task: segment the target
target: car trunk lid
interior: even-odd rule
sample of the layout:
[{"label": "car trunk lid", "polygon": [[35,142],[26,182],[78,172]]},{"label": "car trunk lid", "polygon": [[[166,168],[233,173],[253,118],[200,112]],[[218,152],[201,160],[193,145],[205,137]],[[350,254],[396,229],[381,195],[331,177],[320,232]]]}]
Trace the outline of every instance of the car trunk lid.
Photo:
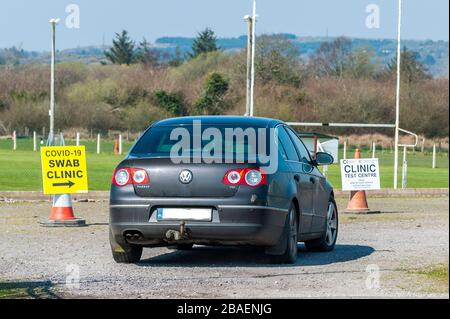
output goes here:
[{"label": "car trunk lid", "polygon": [[[223,179],[227,171],[237,168],[242,167],[235,164],[174,164],[170,158],[141,158],[129,160],[129,166],[146,170],[150,180],[149,185],[134,185],[135,192],[138,196],[145,197],[233,197],[238,189],[238,187],[223,184]],[[181,177],[182,172],[187,172],[191,173],[191,179],[189,182],[189,177],[185,174]],[[183,177],[188,179],[183,181]]]}]

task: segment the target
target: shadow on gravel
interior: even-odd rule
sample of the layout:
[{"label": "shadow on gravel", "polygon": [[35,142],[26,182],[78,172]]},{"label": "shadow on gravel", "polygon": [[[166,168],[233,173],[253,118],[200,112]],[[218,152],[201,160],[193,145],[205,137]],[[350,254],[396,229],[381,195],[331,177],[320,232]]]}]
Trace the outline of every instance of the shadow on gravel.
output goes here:
[{"label": "shadow on gravel", "polygon": [[228,266],[251,267],[299,267],[324,265],[355,260],[371,255],[375,250],[374,248],[362,245],[336,245],[335,250],[327,253],[308,252],[303,245],[299,245],[299,255],[296,263],[292,265],[281,265],[271,263],[270,256],[265,255],[263,249],[259,248],[213,247],[196,246],[191,251],[175,251],[142,260],[137,265],[144,267],[149,266],[180,267],[221,267]]},{"label": "shadow on gravel", "polygon": [[23,282],[0,282],[0,299],[60,299],[61,297],[53,292],[52,291],[53,284],[49,281],[25,281]]}]

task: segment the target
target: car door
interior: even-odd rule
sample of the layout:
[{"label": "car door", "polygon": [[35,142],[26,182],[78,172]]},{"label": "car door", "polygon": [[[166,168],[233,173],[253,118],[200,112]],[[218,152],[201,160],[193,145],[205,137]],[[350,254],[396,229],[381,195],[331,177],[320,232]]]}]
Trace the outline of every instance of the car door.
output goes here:
[{"label": "car door", "polygon": [[291,177],[294,181],[297,187],[297,195],[299,202],[300,210],[299,233],[302,234],[307,234],[311,232],[311,227],[313,216],[313,194],[314,190],[311,184],[308,174],[305,174],[302,163],[300,162],[300,158],[292,140],[289,136],[289,134],[284,126],[279,126],[278,135],[280,143],[283,148],[287,158],[286,162],[289,166],[291,171]]},{"label": "car door", "polygon": [[304,173],[309,177],[306,178],[310,181],[309,187],[311,188],[312,198],[312,205],[311,212],[312,216],[311,229],[311,233],[323,232],[327,210],[328,199],[326,197],[326,192],[324,187],[325,183],[325,178],[317,167],[312,164],[312,160],[309,151],[295,132],[291,128],[287,127],[287,130],[298,152]]}]

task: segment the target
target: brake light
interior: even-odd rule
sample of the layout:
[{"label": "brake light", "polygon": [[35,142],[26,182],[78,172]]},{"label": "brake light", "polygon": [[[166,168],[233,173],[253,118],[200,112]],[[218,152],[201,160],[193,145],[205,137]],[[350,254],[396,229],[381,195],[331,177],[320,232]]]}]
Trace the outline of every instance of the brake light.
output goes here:
[{"label": "brake light", "polygon": [[144,169],[134,168],[117,168],[113,174],[112,183],[116,186],[122,187],[123,186],[132,184],[137,185],[141,185],[148,184],[150,181],[147,173]]},{"label": "brake light", "polygon": [[142,169],[132,168],[131,171],[131,173],[134,185],[135,184],[142,185],[150,183],[149,182],[149,178],[146,171]]},{"label": "brake light", "polygon": [[249,168],[244,169],[230,170],[225,175],[223,179],[223,183],[227,185],[237,186],[238,185],[243,185],[251,187],[257,187],[263,185],[267,185],[267,176],[261,169]]}]

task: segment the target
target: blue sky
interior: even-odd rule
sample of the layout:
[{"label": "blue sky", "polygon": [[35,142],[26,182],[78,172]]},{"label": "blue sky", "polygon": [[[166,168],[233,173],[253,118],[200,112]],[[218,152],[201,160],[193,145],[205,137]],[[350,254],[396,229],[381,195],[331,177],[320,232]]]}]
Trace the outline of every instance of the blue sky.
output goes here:
[{"label": "blue sky", "polygon": [[[64,21],[67,15],[65,11],[67,4],[77,4],[80,9],[80,29],[69,29],[62,23],[58,28],[58,48],[62,49],[95,44],[110,43],[114,33],[126,28],[133,38],[139,40],[145,37],[150,41],[162,36],[195,36],[197,32],[208,26],[213,28],[219,37],[233,37],[245,34],[246,28],[242,18],[246,14],[251,12],[251,0],[129,0],[125,1],[111,0],[42,0],[38,1],[20,0],[0,0],[0,47],[20,46],[28,50],[48,50],[50,45],[48,20],[52,17],[59,17]],[[327,32],[331,36],[338,36],[342,35],[369,38],[396,38],[397,0],[258,0],[258,12],[259,16],[258,33],[271,33],[286,32],[304,36],[324,36]],[[404,0],[404,37],[408,39],[422,39],[449,40],[449,0]],[[367,15],[365,7],[370,4],[377,4],[380,9],[380,29],[369,29],[364,25]]]}]

